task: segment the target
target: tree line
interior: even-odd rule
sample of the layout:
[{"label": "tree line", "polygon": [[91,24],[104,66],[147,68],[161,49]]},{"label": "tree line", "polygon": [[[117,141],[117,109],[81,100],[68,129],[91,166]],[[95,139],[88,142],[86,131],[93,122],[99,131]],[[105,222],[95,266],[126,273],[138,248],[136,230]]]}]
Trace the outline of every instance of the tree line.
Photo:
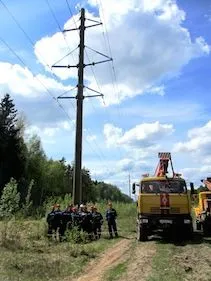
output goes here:
[{"label": "tree line", "polygon": [[[49,198],[55,196],[64,196],[67,194],[72,194],[73,184],[73,175],[74,165],[66,162],[65,158],[57,160],[49,159],[43,150],[41,141],[38,135],[34,135],[26,140],[24,133],[24,122],[20,119],[13,100],[8,93],[2,99],[0,103],[0,195],[3,196],[3,190],[8,183],[12,180],[12,186],[17,185],[17,191],[19,195],[19,203],[21,206],[25,206],[27,200],[34,206],[41,206]],[[90,201],[95,202],[103,200],[109,200],[123,202],[130,202],[132,201],[130,197],[122,193],[118,187],[104,182],[100,182],[92,180],[90,172],[87,168],[83,168],[82,171],[83,199],[85,202]]]}]

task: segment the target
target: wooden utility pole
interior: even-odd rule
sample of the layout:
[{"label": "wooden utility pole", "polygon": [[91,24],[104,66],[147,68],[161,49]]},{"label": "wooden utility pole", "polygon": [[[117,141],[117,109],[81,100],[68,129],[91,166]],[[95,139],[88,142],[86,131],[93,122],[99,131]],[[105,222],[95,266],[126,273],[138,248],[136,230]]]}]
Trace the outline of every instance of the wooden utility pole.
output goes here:
[{"label": "wooden utility pole", "polygon": [[[83,102],[84,98],[98,97],[102,97],[103,95],[97,91],[89,88],[84,85],[84,68],[87,66],[94,66],[94,65],[110,61],[113,59],[87,46],[86,47],[95,52],[99,55],[104,56],[106,59],[102,61],[94,62],[86,64],[84,62],[85,37],[85,29],[96,26],[101,25],[102,23],[94,20],[85,18],[85,8],[81,8],[80,26],[72,29],[67,29],[62,32],[74,31],[79,30],[80,43],[79,44],[79,63],[76,65],[56,65],[59,61],[51,67],[64,68],[74,68],[72,67],[78,68],[78,83],[77,87],[78,89],[76,97],[69,97],[62,95],[57,98],[60,99],[71,99],[73,98],[77,100],[76,124],[75,147],[75,160],[73,180],[73,204],[78,205],[83,202],[82,177],[81,171],[82,163],[82,147],[83,133],[82,135],[83,129]],[[95,95],[88,95],[84,96],[84,87],[96,93]],[[85,26],[85,19],[93,23],[92,25]]]},{"label": "wooden utility pole", "polygon": [[83,97],[84,81],[84,48],[85,48],[84,44],[85,22],[85,11],[82,7],[81,12],[81,16],[80,35],[79,54],[78,77],[78,92],[76,98],[77,102],[76,125],[75,149],[75,164],[74,168],[73,189],[73,200],[74,204],[80,204],[82,201],[82,177],[81,173],[82,157],[82,142],[83,120],[83,103],[84,95]]},{"label": "wooden utility pole", "polygon": [[130,173],[129,175],[129,195],[131,199],[131,186]]}]

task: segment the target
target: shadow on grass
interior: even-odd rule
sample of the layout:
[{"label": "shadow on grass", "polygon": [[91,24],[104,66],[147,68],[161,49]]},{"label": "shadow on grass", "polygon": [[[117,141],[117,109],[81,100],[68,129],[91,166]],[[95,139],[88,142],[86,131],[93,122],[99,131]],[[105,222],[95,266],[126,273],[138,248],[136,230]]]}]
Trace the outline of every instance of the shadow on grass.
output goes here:
[{"label": "shadow on grass", "polygon": [[172,235],[167,236],[161,235],[152,236],[149,240],[152,241],[156,241],[157,243],[164,244],[173,244],[176,246],[184,246],[189,245],[206,243],[211,245],[211,237],[203,237],[203,234],[199,232],[194,232],[192,239],[185,239],[182,237],[176,236],[178,237],[176,237]]}]

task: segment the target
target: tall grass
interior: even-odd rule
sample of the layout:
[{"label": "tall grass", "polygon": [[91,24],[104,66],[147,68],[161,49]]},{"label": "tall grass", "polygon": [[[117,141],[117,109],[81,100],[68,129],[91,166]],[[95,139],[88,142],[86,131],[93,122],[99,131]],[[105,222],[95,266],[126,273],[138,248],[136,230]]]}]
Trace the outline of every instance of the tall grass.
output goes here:
[{"label": "tall grass", "polygon": [[[81,272],[88,261],[94,258],[105,249],[114,244],[117,240],[108,240],[107,227],[104,221],[104,230],[105,232],[100,240],[89,243],[73,243],[73,240],[69,239],[68,242],[59,243],[58,241],[48,240],[46,236],[46,227],[45,216],[41,219],[33,220],[14,219],[0,222],[0,249],[1,253],[0,258],[0,280],[15,281],[42,281],[50,280],[54,281],[61,280],[67,276],[71,277],[75,276]],[[117,210],[118,216],[117,223],[120,235],[129,235],[135,228],[135,217],[136,209],[134,204],[113,203],[113,207]],[[99,210],[105,217],[106,205],[107,204],[101,203],[97,205]],[[59,203],[63,206],[62,202]]]}]

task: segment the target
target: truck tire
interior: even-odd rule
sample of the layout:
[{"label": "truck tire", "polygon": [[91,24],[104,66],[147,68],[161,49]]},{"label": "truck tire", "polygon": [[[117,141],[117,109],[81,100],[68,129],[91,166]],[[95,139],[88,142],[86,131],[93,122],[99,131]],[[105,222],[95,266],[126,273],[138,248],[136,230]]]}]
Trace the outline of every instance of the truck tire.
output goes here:
[{"label": "truck tire", "polygon": [[207,222],[204,222],[202,227],[203,229],[203,234],[205,237],[208,236],[206,237],[210,236],[211,232],[207,224],[205,223]]},{"label": "truck tire", "polygon": [[194,232],[192,222],[190,225],[186,226],[185,234],[186,238],[186,239],[190,240],[194,238],[193,237]]},{"label": "truck tire", "polygon": [[137,228],[137,240],[139,241],[143,241],[141,242],[146,241],[148,240],[147,229],[140,225],[138,225]]}]

